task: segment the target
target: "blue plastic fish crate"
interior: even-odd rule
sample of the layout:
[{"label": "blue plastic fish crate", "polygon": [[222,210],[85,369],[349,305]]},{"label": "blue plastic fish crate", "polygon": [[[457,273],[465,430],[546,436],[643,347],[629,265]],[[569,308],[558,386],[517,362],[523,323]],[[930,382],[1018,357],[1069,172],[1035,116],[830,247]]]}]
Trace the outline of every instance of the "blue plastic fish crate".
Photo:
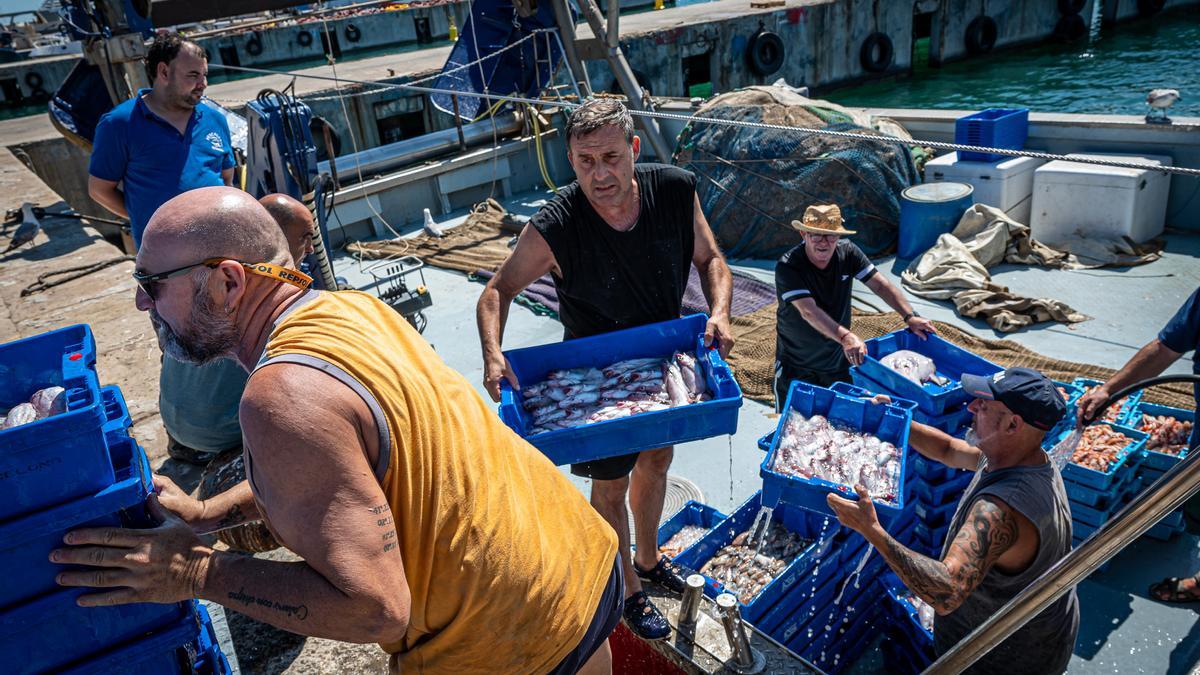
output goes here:
[{"label": "blue plastic fish crate", "polygon": [[[862,375],[899,396],[916,402],[920,410],[931,416],[939,416],[954,412],[961,406],[966,404],[973,398],[961,388],[959,380],[964,373],[989,376],[1003,369],[999,366],[935,335],[923,340],[906,329],[865,341],[868,353],[858,368]],[[936,374],[947,379],[948,384],[940,385],[928,382],[920,386],[879,362],[883,357],[900,350],[908,350],[924,355],[934,362]]]},{"label": "blue plastic fish crate", "polygon": [[729,367],[716,350],[704,347],[703,338],[707,317],[701,313],[679,319],[563,342],[503,352],[519,382],[532,383],[543,381],[551,370],[604,366],[633,358],[668,357],[675,351],[695,352],[705,374],[707,388],[713,399],[680,407],[530,435],[531,419],[523,407],[520,393],[512,390],[506,380],[502,380],[499,413],[505,423],[558,465],[582,462],[736,433],[742,392]]},{"label": "blue plastic fish crate", "polygon": [[784,644],[792,651],[810,659],[820,656],[820,650],[845,637],[857,623],[859,619],[869,619],[871,609],[878,609],[883,605],[877,601],[877,585],[875,581],[886,565],[876,551],[857,577],[848,576],[836,583],[833,597],[826,606],[805,623],[797,628]]},{"label": "blue plastic fish crate", "polygon": [[927,526],[922,523],[918,522],[915,528],[914,535],[914,540],[928,549],[932,551],[940,551],[944,545],[947,536],[949,532],[950,523],[946,523],[942,525],[933,527]]},{"label": "blue plastic fish crate", "polygon": [[[956,407],[952,411],[939,415],[932,415],[920,409],[915,402],[909,402],[913,407],[913,421],[933,427],[952,435],[969,425],[973,417],[966,404]],[[854,386],[866,391],[894,396],[889,392],[887,387],[866,376],[859,367],[851,367],[850,371]],[[906,399],[893,398],[893,401],[906,401]]]},{"label": "blue plastic fish crate", "polygon": [[192,603],[192,611],[179,619],[134,641],[86,658],[64,671],[70,675],[131,673],[135,672],[159,675],[226,675],[231,672],[228,661],[217,644],[211,620],[206,609],[198,603]]},{"label": "blue plastic fish crate", "polygon": [[105,419],[95,367],[96,351],[92,333],[86,325],[77,325],[0,345],[0,411],[5,411],[28,400],[39,389],[61,385],[66,391],[66,412],[0,432],[0,522],[104,488],[113,482],[112,463],[105,450],[103,426]]},{"label": "blue plastic fish crate", "polygon": [[868,602],[860,597],[859,604],[860,613],[852,620],[847,617],[847,622],[809,645],[806,658],[823,672],[829,675],[838,675],[854,664],[861,655],[862,650],[877,631],[875,627],[883,613],[882,604]]},{"label": "blue plastic fish crate", "polygon": [[1089,505],[1068,499],[1072,521],[1093,527],[1099,527],[1110,520],[1128,501],[1131,497],[1136,495],[1140,488],[1140,481],[1134,480],[1117,487],[1117,492],[1095,505]]},{"label": "blue plastic fish crate", "polygon": [[[857,431],[871,434],[901,449],[899,460],[901,469],[895,504],[875,500],[875,507],[880,520],[886,524],[901,514],[905,507],[905,487],[908,481],[906,449],[912,412],[900,406],[874,404],[865,400],[836,393],[828,389],[801,382],[792,382],[784,411],[795,411],[807,417],[817,414],[824,416],[833,422]],[[852,486],[841,485],[819,478],[807,478],[779,473],[772,468],[778,450],[780,433],[787,421],[787,413],[780,417],[775,438],[760,467],[760,474],[763,479],[763,503],[769,505],[785,502],[825,514],[833,514],[826,501],[826,495],[834,491],[847,497],[854,495]]]},{"label": "blue plastic fish crate", "polygon": [[[674,514],[659,526],[657,543],[660,547],[687,525],[699,526],[710,530],[727,517],[726,515],[712,507],[690,499]],[[686,547],[682,553],[691,547]]]},{"label": "blue plastic fish crate", "polygon": [[[1136,405],[1132,406],[1124,424],[1140,431],[1142,415],[1169,416],[1179,420],[1195,422],[1196,415],[1195,411],[1159,405],[1143,401],[1139,401]],[[1184,450],[1177,456],[1151,450],[1143,448],[1143,469],[1151,469],[1163,472],[1173,467],[1186,457],[1188,450]]]},{"label": "blue plastic fish crate", "polygon": [[926,505],[923,501],[917,500],[914,505],[914,511],[919,522],[923,524],[928,528],[935,528],[949,523],[953,516],[958,506],[958,502],[954,501],[934,507]]},{"label": "blue plastic fish crate", "polygon": [[[1126,425],[1129,417],[1133,410],[1141,400],[1144,393],[1142,390],[1138,390],[1128,396],[1124,404],[1118,408],[1115,423],[1123,425]],[[1075,378],[1071,383],[1080,389],[1080,394],[1070,403],[1073,407],[1088,389],[1103,384],[1103,381],[1089,378]]]},{"label": "blue plastic fish crate", "polygon": [[110,473],[115,474],[116,480],[104,489],[30,515],[0,524],[0,577],[6,580],[0,586],[0,610],[61,588],[53,580],[63,568],[48,561],[49,552],[62,546],[62,537],[68,531],[82,527],[96,527],[130,525],[147,522],[143,506],[152,488],[152,473],[146,455],[125,432],[129,420],[124,401],[115,387],[107,387],[101,393],[112,419],[106,441],[105,456],[111,456]]},{"label": "blue plastic fish crate", "polygon": [[884,666],[888,675],[918,675],[926,670],[935,658],[931,650],[927,653],[921,653],[911,644],[911,640],[907,635],[892,637],[889,633],[881,644]]},{"label": "blue plastic fish crate", "polygon": [[[918,454],[914,451],[910,460],[910,474],[912,478],[921,480],[935,485],[956,480],[962,480],[964,476],[970,476],[971,472],[947,466]],[[930,503],[936,506],[937,503]]]},{"label": "blue plastic fish crate", "polygon": [[[818,582],[838,573],[837,565],[821,564],[831,548],[834,536],[841,529],[836,520],[821,514],[782,504],[773,511],[772,522],[781,524],[789,531],[813,540],[781,573],[770,582],[748,603],[741,606],[741,613],[745,620],[757,625],[767,612],[783,599],[802,578],[809,577]],[[737,535],[750,529],[760,511],[762,491],[753,495],[728,517],[711,530],[694,545],[675,559],[677,563],[693,570],[699,570],[723,547],[731,543]],[[721,580],[707,577],[705,593],[712,598],[725,590]]]},{"label": "blue plastic fish crate", "polygon": [[913,492],[916,498],[928,506],[934,507],[950,503],[957,503],[974,476],[973,472],[964,471],[954,478],[935,484],[926,482],[916,481]]},{"label": "blue plastic fish crate", "polygon": [[[955,126],[955,144],[993,148],[1018,150],[1023,148],[1028,136],[1028,120],[1029,110],[1025,108],[1012,109],[990,108],[957,119]],[[1010,157],[1002,154],[959,151],[959,160],[966,161],[991,162]]]},{"label": "blue plastic fish crate", "polygon": [[772,627],[768,631],[758,624],[754,625],[781,643],[786,643],[796,636],[797,632],[807,627],[818,614],[824,614],[841,588],[844,575],[827,579],[819,586],[809,586],[806,590],[802,585],[800,590],[805,590],[804,596],[785,608],[773,608],[764,619],[763,623],[769,620]]},{"label": "blue plastic fish crate", "polygon": [[[879,393],[888,393],[879,388],[868,388],[854,384],[842,382],[835,382],[828,387],[831,391],[851,397],[868,399]],[[760,450],[765,452],[769,450],[776,432],[773,430],[758,439],[757,444]],[[891,397],[891,404],[915,412],[917,407],[915,403],[902,398]]]},{"label": "blue plastic fish crate", "polygon": [[917,647],[932,650],[933,646],[933,633],[921,626],[918,610],[903,597],[907,594],[907,589],[903,582],[890,570],[885,572],[880,576],[879,584],[886,592],[891,601],[891,615],[901,622],[901,626],[905,633],[910,636]]},{"label": "blue plastic fish crate", "polygon": [[[1062,478],[1071,482],[1097,490],[1105,490],[1111,486],[1127,465],[1134,466],[1140,461],[1140,457],[1147,434],[1138,430],[1120,425],[1103,422],[1097,422],[1093,425],[1106,425],[1132,439],[1125,447],[1115,461],[1111,463],[1107,471],[1101,472],[1067,461],[1062,470]],[[1059,439],[1064,438],[1069,431],[1065,431]]]},{"label": "blue plastic fish crate", "polygon": [[1119,473],[1117,479],[1107,487],[1100,489],[1078,483],[1064,478],[1063,482],[1066,493],[1070,501],[1092,507],[1099,507],[1110,502],[1114,495],[1119,495],[1129,483],[1139,480],[1135,469],[1130,469]]}]

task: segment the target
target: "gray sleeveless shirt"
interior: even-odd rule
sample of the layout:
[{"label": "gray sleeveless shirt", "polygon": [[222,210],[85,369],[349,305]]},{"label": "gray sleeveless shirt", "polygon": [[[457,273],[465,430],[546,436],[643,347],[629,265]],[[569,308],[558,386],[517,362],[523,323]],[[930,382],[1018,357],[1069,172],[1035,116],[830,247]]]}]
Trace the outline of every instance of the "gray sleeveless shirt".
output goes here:
[{"label": "gray sleeveless shirt", "polygon": [[[982,495],[994,496],[1022,514],[1037,528],[1041,540],[1034,561],[1024,572],[1010,576],[992,567],[975,590],[953,613],[935,618],[934,629],[935,649],[939,655],[947,651],[1070,551],[1072,546],[1071,517],[1067,498],[1060,474],[1049,461],[1042,465],[1013,467],[995,471],[979,470],[959,503],[942,552],[943,560],[954,536],[962,526],[975,500]],[[1076,592],[1072,589],[977,662],[967,673],[1001,673],[1005,675],[1060,673],[1065,670],[1072,654],[1079,626],[1079,611]]]}]

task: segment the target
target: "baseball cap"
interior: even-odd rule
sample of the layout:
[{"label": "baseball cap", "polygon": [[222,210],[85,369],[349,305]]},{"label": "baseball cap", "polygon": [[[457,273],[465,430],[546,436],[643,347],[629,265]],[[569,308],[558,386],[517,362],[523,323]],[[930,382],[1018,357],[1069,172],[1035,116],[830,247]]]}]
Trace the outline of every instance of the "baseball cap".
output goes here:
[{"label": "baseball cap", "polygon": [[1027,368],[1011,368],[988,376],[963,374],[960,381],[963,389],[974,397],[999,401],[1029,424],[1040,430],[1049,431],[1067,415],[1067,407],[1053,382],[1038,371]]}]

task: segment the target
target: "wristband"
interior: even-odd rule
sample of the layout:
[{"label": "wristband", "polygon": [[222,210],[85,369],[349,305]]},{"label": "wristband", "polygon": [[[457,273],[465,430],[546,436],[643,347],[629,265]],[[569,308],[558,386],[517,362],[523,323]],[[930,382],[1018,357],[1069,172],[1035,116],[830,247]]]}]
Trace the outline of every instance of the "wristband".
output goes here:
[{"label": "wristband", "polygon": [[914,310],[903,315],[901,320],[906,323],[912,318],[921,316]]}]

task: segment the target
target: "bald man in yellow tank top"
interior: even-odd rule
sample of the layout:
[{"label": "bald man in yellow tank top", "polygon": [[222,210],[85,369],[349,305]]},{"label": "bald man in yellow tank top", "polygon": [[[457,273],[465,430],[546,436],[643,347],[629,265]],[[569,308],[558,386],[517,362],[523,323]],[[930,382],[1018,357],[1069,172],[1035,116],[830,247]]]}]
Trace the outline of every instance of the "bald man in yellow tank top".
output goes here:
[{"label": "bald man in yellow tank top", "polygon": [[[377,642],[392,655],[392,671],[532,673],[609,672],[611,659],[606,638],[619,620],[623,588],[615,533],[552,463],[507,428],[461,375],[451,369],[397,313],[371,296],[357,292],[319,293],[307,289],[309,279],[295,270],[279,227],[250,195],[228,188],[207,188],[179,195],[156,212],[145,232],[136,265],[137,306],[150,314],[165,352],[200,364],[221,357],[236,358],[251,374],[240,408],[249,481],[205,502],[192,499],[166,478],[154,477],[159,493],[150,506],[166,523],[153,530],[90,529],[73,532],[51,560],[94,569],[60,573],[62,585],[99,587],[79,600],[84,605],[205,598],[294,633],[355,642]],[[305,559],[294,564],[212,551],[195,534],[262,518],[279,541]]]}]

